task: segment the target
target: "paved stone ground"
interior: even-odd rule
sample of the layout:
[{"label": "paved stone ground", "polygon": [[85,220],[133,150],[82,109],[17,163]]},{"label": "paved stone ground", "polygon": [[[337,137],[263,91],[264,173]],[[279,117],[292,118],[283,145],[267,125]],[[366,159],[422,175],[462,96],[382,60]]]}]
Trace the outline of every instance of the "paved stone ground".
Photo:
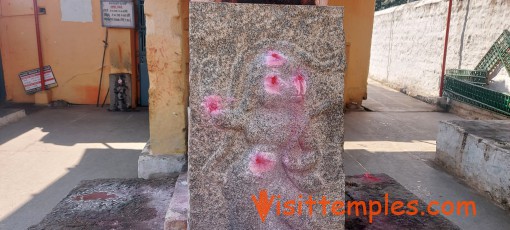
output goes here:
[{"label": "paved stone ground", "polygon": [[[28,230],[63,229],[163,229],[165,214],[172,195],[174,191],[174,186],[177,176],[147,180],[141,179],[101,179],[81,182],[79,186],[74,189],[37,225],[30,227]],[[346,217],[346,229],[350,230],[361,229],[460,229],[441,215],[436,216],[419,214],[427,210],[427,205],[397,182],[385,174],[364,175],[350,176],[346,177],[346,201],[364,201],[367,205],[365,211],[369,208],[369,201],[379,201],[382,207],[372,209],[381,211],[381,215],[375,215],[371,225],[367,216],[357,216],[353,214]],[[385,203],[384,197],[386,193],[391,194],[388,199],[389,206],[396,201],[407,203],[412,200],[419,202],[414,206],[420,211],[418,215],[384,215]],[[359,210],[360,214],[364,212],[360,205]],[[413,211],[404,207],[402,211]]]},{"label": "paved stone ground", "polygon": [[29,115],[37,112],[49,107],[50,106],[42,105],[35,105],[31,103],[20,103],[2,102],[4,103],[0,103],[0,111],[4,109],[7,110],[24,110],[27,115]]},{"label": "paved stone ground", "polygon": [[165,216],[174,188],[177,175],[171,177],[151,179],[150,180],[140,179],[103,179],[84,181],[74,189],[38,224],[29,228],[31,230],[35,230],[52,229],[56,230],[79,229],[135,229],[140,230],[163,229]]},{"label": "paved stone ground", "polygon": [[[41,221],[80,181],[98,178],[131,178],[137,176],[137,159],[148,137],[148,115],[145,111],[134,113],[110,113],[92,106],[73,106],[65,109],[45,109],[31,114],[17,122],[0,128],[0,184],[10,186],[0,186],[0,229],[24,229]],[[452,120],[461,118],[451,114],[431,111],[413,111],[414,107],[407,110],[389,105],[385,101],[407,101],[409,97],[400,93],[391,93],[392,97],[372,97],[374,88],[382,94],[389,90],[371,81],[368,96],[384,107],[386,111],[362,112],[350,112],[346,114],[345,127],[345,146],[344,165],[347,175],[359,175],[367,172],[387,174],[404,187],[426,203],[432,200],[444,201],[473,200],[477,205],[477,217],[466,217],[454,215],[445,217],[463,229],[507,229],[510,224],[510,214],[436,165],[434,161],[436,147],[435,145],[439,120]],[[413,103],[423,103],[414,99]],[[423,108],[429,107],[422,104]]]},{"label": "paved stone ground", "polygon": [[[371,81],[369,86],[368,97],[377,101],[377,105],[383,105],[384,111],[364,112],[347,112],[345,119],[345,143],[344,166],[347,175],[359,175],[369,172],[375,174],[384,173],[390,176],[407,189],[425,202],[435,200],[442,202],[449,200],[454,201],[475,201],[477,209],[477,215],[468,217],[455,215],[445,217],[463,229],[508,229],[510,225],[510,214],[494,203],[489,199],[468,186],[464,182],[449,174],[435,163],[436,141],[440,120],[458,120],[462,118],[448,113],[421,110],[417,112],[415,108],[427,108],[429,105],[398,92],[386,88],[375,82]],[[401,102],[410,101],[415,106],[405,109]],[[387,95],[392,95],[391,97],[375,96],[380,94]],[[370,109],[370,104],[363,104]]]},{"label": "paved stone ground", "polygon": [[367,87],[368,89],[368,96],[367,100],[363,101],[362,105],[371,111],[384,112],[431,112],[439,110],[436,107],[436,106],[425,103],[415,99],[400,92],[392,89],[377,82],[373,80],[369,79],[368,81],[369,83]]}]

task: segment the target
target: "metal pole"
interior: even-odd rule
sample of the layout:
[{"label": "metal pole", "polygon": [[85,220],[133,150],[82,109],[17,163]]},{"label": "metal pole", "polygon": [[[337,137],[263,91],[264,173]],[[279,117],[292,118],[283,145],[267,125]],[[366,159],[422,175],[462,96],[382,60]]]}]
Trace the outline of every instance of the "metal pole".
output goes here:
[{"label": "metal pole", "polygon": [[39,67],[40,75],[41,87],[41,91],[44,91],[45,89],[44,69],[42,53],[41,42],[40,35],[39,16],[39,9],[38,5],[37,0],[33,0],[34,15],[35,19],[36,33],[37,42],[38,54]]},{"label": "metal pole", "polygon": [[107,47],[108,47],[108,28],[104,29],[106,30],[105,40],[103,41],[104,45],[103,55],[102,57],[102,61],[100,77],[98,89],[98,94],[96,103],[96,107],[98,107],[99,106],[100,94],[102,86],[102,82],[104,69],[105,56]]},{"label": "metal pole", "polygon": [[446,61],[447,53],[448,42],[450,25],[451,14],[452,4],[452,0],[449,0],[448,14],[447,19],[446,32],[445,39],[444,52],[443,57],[442,70],[440,78],[440,83],[439,96],[442,97],[443,95],[444,80],[445,70]]}]

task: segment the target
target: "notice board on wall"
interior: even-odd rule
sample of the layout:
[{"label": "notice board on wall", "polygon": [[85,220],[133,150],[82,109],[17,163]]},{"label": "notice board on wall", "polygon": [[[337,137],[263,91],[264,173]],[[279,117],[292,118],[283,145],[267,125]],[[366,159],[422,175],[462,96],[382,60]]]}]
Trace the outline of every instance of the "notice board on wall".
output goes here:
[{"label": "notice board on wall", "polygon": [[103,27],[116,28],[135,28],[134,13],[134,5],[133,0],[101,0],[101,13],[102,23]]},{"label": "notice board on wall", "polygon": [[[33,94],[37,92],[41,91],[41,84],[40,69],[39,68],[21,72],[19,75],[25,90],[27,94]],[[45,89],[54,88],[54,87],[58,86],[52,70],[51,66],[48,65],[43,68],[44,73],[45,85]]]}]

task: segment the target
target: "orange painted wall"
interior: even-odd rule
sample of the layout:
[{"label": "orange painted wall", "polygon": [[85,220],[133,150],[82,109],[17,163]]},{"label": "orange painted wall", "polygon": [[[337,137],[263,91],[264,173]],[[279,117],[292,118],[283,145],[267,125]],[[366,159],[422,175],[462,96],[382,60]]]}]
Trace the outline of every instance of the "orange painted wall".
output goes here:
[{"label": "orange painted wall", "polygon": [[[96,103],[103,51],[103,42],[106,30],[101,26],[100,1],[92,0],[93,22],[65,22],[61,20],[60,0],[38,0],[39,7],[46,7],[46,15],[40,15],[40,23],[43,59],[45,65],[51,65],[59,86],[52,89],[52,101],[61,99],[78,104],[92,104]],[[22,71],[38,68],[36,36],[32,0],[0,0],[1,11],[0,18],[0,47],[2,54],[7,97],[7,101],[20,102],[34,102],[34,95],[26,95],[18,75]],[[109,47],[106,54],[102,86],[102,98],[106,92],[108,85],[108,74],[113,73],[131,73],[132,59],[130,29],[109,29]]]},{"label": "orange painted wall", "polygon": [[344,98],[346,104],[354,103],[360,106],[362,101],[367,95],[367,83],[370,60],[370,54],[373,25],[375,6],[375,0],[329,0],[327,5],[336,6],[344,6],[344,28],[347,45],[347,68],[345,78],[345,91]]}]

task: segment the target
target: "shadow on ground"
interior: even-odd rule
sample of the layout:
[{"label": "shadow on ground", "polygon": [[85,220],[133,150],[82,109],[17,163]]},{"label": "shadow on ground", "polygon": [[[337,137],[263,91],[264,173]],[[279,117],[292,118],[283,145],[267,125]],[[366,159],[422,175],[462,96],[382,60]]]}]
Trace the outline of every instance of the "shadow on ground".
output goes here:
[{"label": "shadow on ground", "polygon": [[131,169],[137,168],[137,162],[140,151],[132,150],[110,150],[108,151],[91,149],[86,151],[78,165],[68,169],[68,173],[57,181],[50,185],[41,192],[34,195],[32,199],[0,222],[0,229],[24,229],[29,226],[38,222],[72,189],[83,180],[87,180],[99,178],[114,178],[137,177],[136,171]]},{"label": "shadow on ground", "polygon": [[[3,204],[8,208],[19,206],[11,213],[3,213],[6,217],[0,220],[0,229],[24,229],[38,222],[81,181],[102,178],[137,178],[137,161],[144,143],[148,140],[149,136],[147,111],[124,113],[115,113],[90,106],[75,106],[64,109],[43,109],[26,117],[15,123],[0,128],[0,165],[8,166],[0,177],[0,181],[11,182],[16,179],[15,183],[7,183],[14,187],[8,187],[0,188],[0,194],[13,197],[4,198]],[[19,197],[26,197],[26,194],[33,194],[29,201],[23,202]],[[19,193],[25,194],[17,196],[18,191],[13,189],[19,189]],[[60,170],[67,172],[59,174]]]}]

